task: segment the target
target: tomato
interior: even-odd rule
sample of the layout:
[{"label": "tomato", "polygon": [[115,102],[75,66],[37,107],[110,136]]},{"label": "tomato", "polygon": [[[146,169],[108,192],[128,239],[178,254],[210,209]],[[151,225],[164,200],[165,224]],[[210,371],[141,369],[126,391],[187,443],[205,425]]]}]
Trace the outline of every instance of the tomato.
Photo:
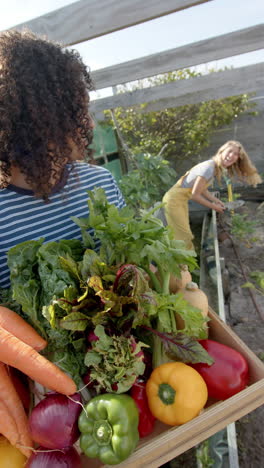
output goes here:
[{"label": "tomato", "polygon": [[244,357],[237,351],[225,345],[209,339],[201,340],[199,342],[214,360],[214,364],[210,366],[204,363],[192,364],[190,365],[195,369],[196,369],[206,382],[208,390],[208,396],[218,400],[224,400],[234,395],[243,390],[247,386],[249,379],[249,374],[248,365]]}]

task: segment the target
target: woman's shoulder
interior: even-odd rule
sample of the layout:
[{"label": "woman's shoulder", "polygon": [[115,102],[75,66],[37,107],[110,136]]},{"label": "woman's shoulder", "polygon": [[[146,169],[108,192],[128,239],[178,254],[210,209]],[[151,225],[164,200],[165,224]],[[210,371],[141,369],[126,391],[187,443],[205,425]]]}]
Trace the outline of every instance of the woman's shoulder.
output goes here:
[{"label": "woman's shoulder", "polygon": [[95,178],[98,180],[107,180],[108,182],[113,181],[113,176],[109,170],[102,166],[91,164],[84,161],[76,161],[73,165],[69,166],[69,179],[77,177],[89,179],[93,179]]},{"label": "woman's shoulder", "polygon": [[212,159],[208,159],[210,160],[206,160],[200,163],[201,166],[207,168],[216,166],[215,165],[215,161]]},{"label": "woman's shoulder", "polygon": [[111,174],[109,170],[102,166],[91,164],[84,161],[75,161],[73,165],[73,169],[78,172],[96,173],[105,174]]},{"label": "woman's shoulder", "polygon": [[214,174],[215,164],[214,160],[210,159],[205,161],[204,161],[192,167],[192,168],[190,171],[191,177],[203,176],[204,177],[207,179],[211,178],[213,175]]},{"label": "woman's shoulder", "polygon": [[206,170],[212,168],[214,168],[215,164],[214,160],[212,159],[208,159],[210,160],[207,160],[200,162],[192,167],[190,171],[194,171],[194,172]]}]

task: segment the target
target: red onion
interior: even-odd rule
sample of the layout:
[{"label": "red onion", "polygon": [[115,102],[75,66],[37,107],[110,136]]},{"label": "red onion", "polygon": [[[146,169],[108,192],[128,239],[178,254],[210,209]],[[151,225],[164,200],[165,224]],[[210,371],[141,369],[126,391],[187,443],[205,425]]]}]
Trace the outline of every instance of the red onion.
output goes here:
[{"label": "red onion", "polygon": [[64,395],[57,393],[50,393],[34,407],[29,419],[29,425],[32,439],[40,445],[52,449],[61,449],[73,445],[77,440],[79,436],[78,422],[78,418],[82,409],[80,404],[81,398],[78,393],[73,394],[70,398]]},{"label": "red onion", "polygon": [[[41,447],[38,452],[32,454],[26,464],[25,468],[81,468],[81,461],[80,457],[78,453],[74,447],[68,447],[60,451],[54,451],[48,452],[46,448]],[[43,450],[43,452],[40,451]]]}]

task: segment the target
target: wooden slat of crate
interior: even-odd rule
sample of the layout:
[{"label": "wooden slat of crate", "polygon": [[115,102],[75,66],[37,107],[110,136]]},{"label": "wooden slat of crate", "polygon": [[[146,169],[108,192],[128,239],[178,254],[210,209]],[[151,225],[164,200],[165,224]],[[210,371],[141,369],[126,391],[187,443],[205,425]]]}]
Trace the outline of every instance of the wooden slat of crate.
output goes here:
[{"label": "wooden slat of crate", "polygon": [[[215,403],[203,410],[200,415],[191,421],[179,427],[170,427],[161,423],[157,422],[153,433],[145,439],[141,439],[137,448],[133,454],[121,464],[115,465],[118,468],[157,468],[214,434],[225,427],[230,423],[253,411],[264,403],[264,365],[257,357],[233,331],[217,316],[211,308],[208,313],[211,319],[210,324],[210,338],[220,342],[229,346],[243,354],[249,364],[250,378],[249,386],[245,389],[227,400]],[[110,465],[103,465],[97,460],[88,459],[83,456],[83,468],[110,468]]]}]

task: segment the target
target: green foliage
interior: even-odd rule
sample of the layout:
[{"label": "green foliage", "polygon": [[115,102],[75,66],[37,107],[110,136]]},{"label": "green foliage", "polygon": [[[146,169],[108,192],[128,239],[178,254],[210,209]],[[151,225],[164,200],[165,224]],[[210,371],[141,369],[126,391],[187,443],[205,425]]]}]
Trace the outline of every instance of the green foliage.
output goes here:
[{"label": "green foliage", "polygon": [[164,159],[160,155],[152,156],[149,154],[136,154],[133,159],[134,168],[121,178],[119,184],[127,204],[137,210],[140,208],[147,209],[157,202],[161,201],[163,194],[176,182],[176,172],[170,167],[169,162]]},{"label": "green foliage", "polygon": [[256,286],[254,283],[250,282],[246,282],[246,283],[242,285],[242,287],[246,288],[250,288],[253,289],[258,292],[262,295],[264,296],[264,272],[260,271],[255,271],[250,273],[250,277],[253,279],[256,284]]},{"label": "green foliage", "polygon": [[[212,134],[218,128],[229,124],[240,115],[246,112],[253,114],[254,103],[248,99],[248,95],[242,95],[189,105],[149,112],[145,112],[147,104],[143,104],[130,108],[116,108],[114,116],[114,122],[128,147],[134,156],[130,157],[130,164],[129,173],[121,178],[121,189],[128,205],[134,208],[148,208],[161,199],[165,192],[175,183],[176,175],[174,168],[187,159],[202,153],[203,149],[209,146]],[[181,80],[198,78],[202,73],[186,69],[161,75],[144,80],[140,80],[132,84],[118,87],[118,92],[133,91],[149,86],[156,86]],[[109,116],[108,110],[104,115]],[[109,118],[112,123],[112,114]],[[158,154],[162,151],[162,157]]]},{"label": "green foliage", "polygon": [[198,468],[209,468],[213,467],[215,461],[211,458],[209,448],[209,440],[206,440],[200,444],[197,449],[196,454],[197,464]]},{"label": "green foliage", "polygon": [[96,387],[98,392],[102,389],[112,393],[114,384],[116,387],[115,393],[123,393],[128,391],[135,381],[135,376],[137,377],[144,373],[145,367],[143,360],[143,356],[142,347],[149,347],[145,344],[140,342],[136,342],[132,335],[128,336],[110,336],[106,334],[105,329],[102,325],[96,325],[94,333],[98,340],[91,341],[91,347],[87,352],[85,356],[85,365],[90,368],[90,380],[96,382]]},{"label": "green foliage", "polygon": [[252,239],[249,236],[254,233],[254,229],[257,223],[257,221],[248,221],[247,219],[247,215],[245,214],[241,214],[235,213],[237,214],[232,215],[231,222],[232,222],[231,227],[231,233],[239,240],[248,244]]},{"label": "green foliage", "polygon": [[[248,101],[248,95],[243,95],[183,106],[145,113],[146,103],[130,108],[119,108],[115,110],[115,117],[123,137],[127,144],[134,153],[149,153],[154,155],[158,154],[165,144],[167,145],[163,153],[165,159],[172,161],[175,168],[177,162],[187,159],[194,155],[199,155],[203,149],[209,145],[212,133],[221,126],[229,124],[240,115],[246,112],[251,112],[255,105],[252,101]],[[128,86],[119,87],[119,92],[138,89],[143,87],[164,84],[180,80],[198,77],[202,74],[186,69],[169,73],[145,80],[141,80],[128,88]]]}]

